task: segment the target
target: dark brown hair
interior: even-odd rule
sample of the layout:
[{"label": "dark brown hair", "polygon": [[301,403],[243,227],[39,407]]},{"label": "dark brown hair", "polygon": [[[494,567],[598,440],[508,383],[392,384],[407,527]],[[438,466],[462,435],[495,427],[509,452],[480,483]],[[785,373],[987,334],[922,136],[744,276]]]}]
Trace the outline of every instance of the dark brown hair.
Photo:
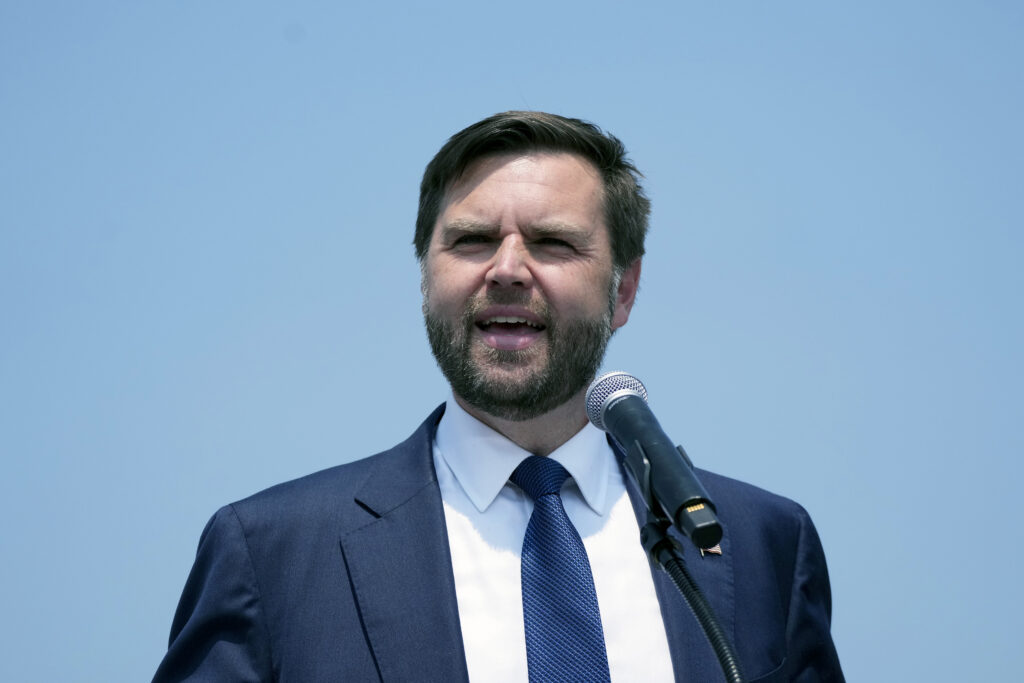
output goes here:
[{"label": "dark brown hair", "polygon": [[472,162],[494,154],[537,151],[562,152],[576,154],[590,161],[599,171],[603,181],[606,223],[608,227],[614,266],[620,270],[627,267],[644,254],[644,241],[648,226],[650,203],[639,182],[642,175],[626,157],[626,150],[620,140],[588,122],[547,113],[531,111],[510,111],[491,116],[466,128],[452,136],[426,167],[422,181],[414,242],[417,257],[422,261],[426,255],[433,230],[447,192]]}]

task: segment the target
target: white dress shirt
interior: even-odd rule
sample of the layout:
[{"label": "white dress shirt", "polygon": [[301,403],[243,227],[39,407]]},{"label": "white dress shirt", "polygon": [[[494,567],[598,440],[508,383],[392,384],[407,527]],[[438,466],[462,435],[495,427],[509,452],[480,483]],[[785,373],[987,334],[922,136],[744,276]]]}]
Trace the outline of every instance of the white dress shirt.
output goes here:
[{"label": "white dress shirt", "polygon": [[[458,607],[470,681],[528,681],[521,587],[521,547],[534,502],[508,480],[514,468],[531,454],[468,414],[450,396],[433,445],[433,456],[443,502],[453,566]],[[673,681],[673,673],[666,635],[647,559],[639,541],[639,530],[621,471],[603,432],[589,424],[549,456],[564,466],[571,476],[561,492],[565,510],[582,537],[591,564],[602,620],[612,681]]]}]

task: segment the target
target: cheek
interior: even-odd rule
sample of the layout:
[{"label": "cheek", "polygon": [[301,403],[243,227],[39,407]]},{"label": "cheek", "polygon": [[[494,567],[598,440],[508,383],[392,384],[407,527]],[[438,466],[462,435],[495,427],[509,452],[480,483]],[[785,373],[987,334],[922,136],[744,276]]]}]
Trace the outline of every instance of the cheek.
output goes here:
[{"label": "cheek", "polygon": [[542,285],[548,304],[563,315],[571,317],[592,317],[604,314],[608,309],[608,290],[610,283],[605,279],[586,274],[578,274],[574,277],[566,277],[548,278]]},{"label": "cheek", "polygon": [[435,271],[428,274],[424,281],[423,287],[426,304],[429,310],[436,314],[446,316],[461,314],[467,301],[474,294],[474,289],[466,283],[456,278],[452,277],[452,273],[439,273]]}]

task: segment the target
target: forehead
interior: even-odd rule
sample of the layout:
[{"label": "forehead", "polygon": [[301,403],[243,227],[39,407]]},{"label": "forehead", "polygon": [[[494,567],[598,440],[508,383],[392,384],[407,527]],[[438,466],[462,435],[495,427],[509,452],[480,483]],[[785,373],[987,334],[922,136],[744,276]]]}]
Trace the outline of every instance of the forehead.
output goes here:
[{"label": "forehead", "polygon": [[489,155],[473,161],[447,191],[438,216],[438,224],[443,224],[456,216],[484,221],[507,220],[528,221],[560,220],[566,222],[578,222],[589,227],[604,227],[604,189],[600,172],[590,161],[578,155],[560,152],[531,152]]}]

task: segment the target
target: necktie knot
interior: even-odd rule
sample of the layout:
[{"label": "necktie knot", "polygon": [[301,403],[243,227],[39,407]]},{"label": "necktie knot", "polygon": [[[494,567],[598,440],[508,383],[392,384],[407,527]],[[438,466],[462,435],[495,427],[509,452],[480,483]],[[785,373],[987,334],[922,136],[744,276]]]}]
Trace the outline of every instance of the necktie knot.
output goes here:
[{"label": "necktie knot", "polygon": [[558,494],[569,475],[566,469],[556,461],[547,457],[532,455],[522,461],[509,478],[535,501],[543,495]]}]

